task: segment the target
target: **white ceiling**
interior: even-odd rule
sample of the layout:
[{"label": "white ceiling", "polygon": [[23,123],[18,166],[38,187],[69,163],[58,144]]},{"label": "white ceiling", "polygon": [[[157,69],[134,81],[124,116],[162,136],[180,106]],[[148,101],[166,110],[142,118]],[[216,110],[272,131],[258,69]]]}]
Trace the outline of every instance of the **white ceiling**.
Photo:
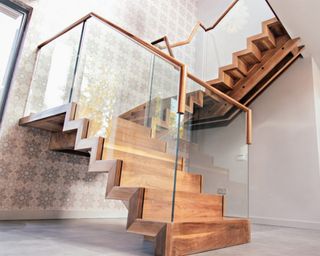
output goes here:
[{"label": "white ceiling", "polygon": [[293,37],[299,37],[302,39],[302,43],[306,46],[304,53],[305,57],[310,55],[315,58],[318,64],[320,64],[320,30],[318,27],[320,24],[320,1],[318,0],[269,0],[270,3],[279,17],[282,22],[285,26],[289,33]]}]

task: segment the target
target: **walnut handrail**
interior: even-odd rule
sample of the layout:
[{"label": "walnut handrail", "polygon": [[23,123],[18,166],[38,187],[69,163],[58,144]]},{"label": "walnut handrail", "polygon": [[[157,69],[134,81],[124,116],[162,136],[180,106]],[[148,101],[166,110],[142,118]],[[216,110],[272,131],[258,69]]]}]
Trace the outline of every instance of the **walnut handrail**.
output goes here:
[{"label": "walnut handrail", "polygon": [[[180,69],[180,74],[178,102],[178,113],[183,114],[185,110],[186,90],[187,78],[189,78],[203,87],[207,89],[221,98],[230,104],[233,105],[247,113],[247,144],[251,144],[252,140],[252,114],[250,109],[219,90],[211,86],[197,77],[193,75],[187,71],[187,66],[172,56],[164,52],[160,49],[125,30],[104,18],[92,12],[91,12],[78,20],[54,36],[38,45],[37,48],[39,50],[43,47],[66,33],[82,23],[93,17],[99,20],[108,25],[117,31],[128,37],[132,40],[138,43],[151,52],[156,55],[160,57],[168,62],[172,65]],[[168,44],[166,36],[158,40],[159,41],[163,40]]]},{"label": "walnut handrail", "polygon": [[[219,17],[214,23],[212,26],[208,27],[205,26],[201,21],[197,21],[197,22],[193,28],[187,39],[174,43],[170,44],[167,36],[162,37],[152,42],[151,44],[155,45],[161,43],[159,42],[165,41],[165,46],[159,46],[159,49],[163,49],[167,48],[169,53],[172,57],[174,57],[172,48],[173,48],[189,44],[191,43],[199,28],[201,27],[204,31],[205,32],[207,32],[216,28],[216,27],[224,18],[233,8],[239,1],[240,0],[234,0],[228,7]],[[265,0],[265,1],[279,22],[282,24],[282,23],[277,14],[272,7],[269,1],[270,0]],[[284,26],[282,27],[286,30]]]},{"label": "walnut handrail", "polygon": [[180,41],[172,44],[168,43],[168,40],[167,36],[165,36],[152,42],[153,45],[157,44],[165,40],[166,38],[166,45],[158,48],[163,49],[167,48],[170,54],[172,57],[173,55],[174,54],[171,55],[172,51],[172,48],[189,44],[193,39],[197,32],[200,27],[206,32],[214,29],[233,8],[237,3],[240,0],[234,0],[228,7],[219,17],[212,26],[211,26],[207,28],[201,21],[197,21],[196,25],[193,28],[190,34],[186,40]]}]

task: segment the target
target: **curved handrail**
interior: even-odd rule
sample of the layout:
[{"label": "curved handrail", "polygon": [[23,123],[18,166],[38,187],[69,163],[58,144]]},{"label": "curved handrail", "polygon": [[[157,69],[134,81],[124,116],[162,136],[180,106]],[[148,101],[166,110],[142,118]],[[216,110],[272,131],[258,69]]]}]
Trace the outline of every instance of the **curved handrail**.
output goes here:
[{"label": "curved handrail", "polygon": [[[252,135],[252,123],[251,119],[252,119],[251,109],[250,109],[219,90],[211,86],[205,82],[188,72],[187,71],[187,66],[183,63],[179,61],[174,57],[167,54],[160,49],[138,37],[132,34],[127,31],[104,18],[92,12],[85,16],[75,22],[54,36],[38,45],[37,48],[39,50],[43,47],[66,33],[82,23],[93,17],[103,22],[122,34],[128,37],[132,40],[136,42],[154,54],[160,57],[168,62],[172,65],[180,68],[180,75],[178,103],[178,113],[183,114],[185,110],[186,90],[187,77],[188,77],[203,87],[220,97],[227,102],[232,105],[233,105],[247,113],[247,143],[251,145],[252,138],[251,133]],[[152,44],[156,44],[163,40],[168,43],[166,35]],[[202,26],[199,23],[198,26]]]}]

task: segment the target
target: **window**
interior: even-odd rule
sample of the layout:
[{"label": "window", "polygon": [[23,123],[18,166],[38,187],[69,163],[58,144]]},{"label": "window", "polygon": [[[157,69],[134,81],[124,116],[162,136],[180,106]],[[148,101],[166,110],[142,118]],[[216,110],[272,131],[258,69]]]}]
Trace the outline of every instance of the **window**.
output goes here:
[{"label": "window", "polygon": [[1,122],[8,94],[19,52],[28,21],[30,17],[32,9],[16,1],[12,0],[0,0],[0,27],[1,31],[0,36],[0,72],[0,122]]}]

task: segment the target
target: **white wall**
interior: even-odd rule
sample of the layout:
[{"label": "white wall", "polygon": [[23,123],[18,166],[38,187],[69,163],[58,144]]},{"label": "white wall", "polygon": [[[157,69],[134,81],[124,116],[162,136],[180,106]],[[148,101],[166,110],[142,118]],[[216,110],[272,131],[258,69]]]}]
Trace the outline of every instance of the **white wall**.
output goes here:
[{"label": "white wall", "polygon": [[[320,17],[319,13],[320,5],[320,0],[309,0],[305,1],[297,0],[270,0],[270,3],[285,26],[287,30],[292,37],[300,37],[303,44],[307,46],[303,54],[307,56],[311,56],[320,64],[320,39],[318,31],[314,29],[320,22]],[[293,13],[293,9],[295,12]]]},{"label": "white wall", "polygon": [[320,86],[317,68],[310,58],[300,59],[283,74],[250,106],[253,111],[253,143],[249,150],[250,188],[250,215],[254,222],[270,224],[294,226],[299,227],[320,228],[320,184],[319,151],[316,108],[319,101],[315,96],[314,91]]}]

